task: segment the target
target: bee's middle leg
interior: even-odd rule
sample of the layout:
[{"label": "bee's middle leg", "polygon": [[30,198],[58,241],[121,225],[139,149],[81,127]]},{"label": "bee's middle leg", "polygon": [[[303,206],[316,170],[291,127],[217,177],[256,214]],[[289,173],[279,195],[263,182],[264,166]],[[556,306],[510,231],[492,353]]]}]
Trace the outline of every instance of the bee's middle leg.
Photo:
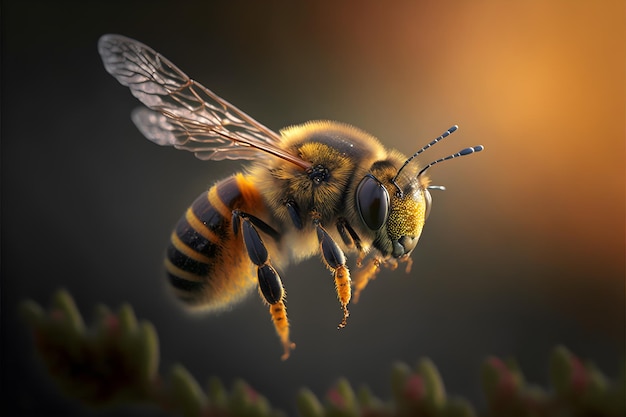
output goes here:
[{"label": "bee's middle leg", "polygon": [[270,263],[269,254],[258,232],[256,227],[273,237],[279,235],[276,231],[261,220],[248,214],[234,209],[233,214],[233,229],[236,236],[241,225],[244,243],[249,257],[257,267],[257,273],[260,292],[270,305],[270,313],[277,333],[283,346],[284,352],[282,356],[283,360],[287,359],[295,345],[289,338],[289,323],[284,302],[285,294],[282,282],[277,272]]},{"label": "bee's middle leg", "polygon": [[346,265],[346,258],[344,253],[337,244],[322,226],[317,219],[314,218],[314,224],[316,227],[318,240],[320,244],[321,251],[323,259],[327,266],[333,273],[337,294],[339,300],[343,311],[343,316],[342,320],[337,328],[342,328],[346,326],[349,313],[347,306],[351,298],[351,282],[349,269]]}]

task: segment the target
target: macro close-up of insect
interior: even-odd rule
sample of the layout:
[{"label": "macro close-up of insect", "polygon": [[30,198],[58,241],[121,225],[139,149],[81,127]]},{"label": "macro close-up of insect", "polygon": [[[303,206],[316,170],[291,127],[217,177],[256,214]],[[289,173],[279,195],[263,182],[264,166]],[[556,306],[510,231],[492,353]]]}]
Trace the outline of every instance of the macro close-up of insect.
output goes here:
[{"label": "macro close-up of insect", "polygon": [[[132,120],[144,136],[154,143],[192,152],[202,161],[247,160],[249,164],[233,175],[219,181],[198,196],[185,211],[172,232],[165,259],[166,276],[173,294],[191,310],[219,311],[242,300],[257,288],[263,300],[269,304],[269,312],[283,349],[282,359],[288,358],[295,345],[290,338],[282,275],[288,266],[317,255],[333,277],[342,314],[338,327],[345,327],[349,314],[348,307],[382,268],[396,269],[401,264],[408,273],[412,265],[411,255],[417,244],[432,204],[430,190],[444,190],[442,186],[431,185],[427,174],[430,168],[444,161],[482,151],[484,146],[472,146],[422,165],[417,164],[417,156],[458,129],[452,127],[408,157],[384,147],[376,138],[353,126],[332,121],[319,120],[288,127],[276,132],[266,127],[189,77],[163,56],[138,41],[119,35],[103,35],[99,41],[98,48],[106,70],[146,106],[132,112]],[[349,267],[346,253],[353,256]]]}]

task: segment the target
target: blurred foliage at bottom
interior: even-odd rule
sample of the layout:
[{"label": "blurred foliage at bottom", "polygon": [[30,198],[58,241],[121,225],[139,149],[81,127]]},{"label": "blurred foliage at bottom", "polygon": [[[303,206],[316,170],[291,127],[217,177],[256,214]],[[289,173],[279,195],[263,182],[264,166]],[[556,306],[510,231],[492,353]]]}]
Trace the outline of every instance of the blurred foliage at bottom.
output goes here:
[{"label": "blurred foliage at bottom", "polygon": [[[158,407],[174,415],[211,417],[216,416],[276,416],[285,414],[272,408],[268,400],[243,381],[237,381],[229,391],[217,377],[210,378],[204,390],[182,365],[174,365],[167,375],[159,373],[159,343],[155,328],[147,321],[138,322],[131,307],[125,304],[115,313],[103,305],[97,308],[96,322],[87,328],[70,294],[62,289],[54,295],[52,304],[48,312],[33,301],[22,302],[22,312],[33,333],[36,350],[48,371],[64,394],[90,407],[120,407],[133,404],[144,404]],[[385,401],[378,398],[365,386],[355,391],[347,380],[340,379],[327,392],[322,400],[308,389],[302,388],[296,400],[299,414],[304,417],[341,416],[506,416],[510,417],[525,416],[626,416],[626,373],[622,362],[618,381],[611,381],[591,363],[582,361],[563,347],[556,347],[551,354],[549,373],[552,387],[547,389],[527,383],[516,361],[490,357],[482,364],[481,381],[488,408],[479,412],[464,398],[447,396],[439,371],[429,359],[423,358],[413,367],[400,363],[394,364],[391,373],[392,398]]]}]

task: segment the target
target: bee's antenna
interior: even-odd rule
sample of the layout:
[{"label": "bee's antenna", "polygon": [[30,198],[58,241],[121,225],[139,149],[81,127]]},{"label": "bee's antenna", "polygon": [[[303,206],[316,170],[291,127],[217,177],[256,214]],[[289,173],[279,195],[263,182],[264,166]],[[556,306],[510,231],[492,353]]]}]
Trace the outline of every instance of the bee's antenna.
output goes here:
[{"label": "bee's antenna", "polygon": [[396,182],[396,181],[399,176],[401,172],[413,159],[426,150],[448,136],[454,132],[458,129],[458,125],[454,125],[445,132],[436,138],[416,152],[410,157],[406,160],[391,181],[398,190],[401,195],[402,193],[401,189]]},{"label": "bee's antenna", "polygon": [[444,191],[446,190],[445,186],[442,186],[430,185],[426,187],[429,190],[433,190]]},{"label": "bee's antenna", "polygon": [[428,169],[434,165],[447,160],[462,156],[469,155],[473,153],[482,151],[485,147],[481,145],[476,146],[463,149],[461,151],[433,161],[424,167],[417,175],[418,178],[425,173]]}]

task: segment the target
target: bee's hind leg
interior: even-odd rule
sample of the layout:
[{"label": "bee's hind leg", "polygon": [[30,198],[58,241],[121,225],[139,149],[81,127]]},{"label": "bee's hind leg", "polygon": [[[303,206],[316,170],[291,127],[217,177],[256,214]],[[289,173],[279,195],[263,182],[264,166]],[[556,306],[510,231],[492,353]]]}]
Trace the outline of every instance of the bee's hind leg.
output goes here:
[{"label": "bee's hind leg", "polygon": [[278,235],[278,233],[268,225],[261,220],[245,213],[235,210],[233,213],[233,227],[236,235],[239,230],[239,225],[241,225],[244,242],[248,255],[253,263],[257,266],[257,271],[259,287],[260,291],[264,298],[270,305],[270,313],[277,333],[283,346],[284,352],[281,359],[285,360],[289,357],[291,350],[295,349],[295,344],[290,340],[289,333],[289,324],[286,311],[286,307],[284,303],[285,294],[282,282],[278,274],[271,264],[267,250],[255,226],[259,228],[270,235],[273,235],[272,231]]},{"label": "bee's hind leg", "polygon": [[342,328],[346,326],[349,313],[347,306],[351,298],[351,282],[349,269],[346,265],[346,260],[345,255],[338,245],[321,225],[318,220],[314,218],[314,223],[316,227],[318,239],[320,244],[323,259],[327,266],[333,273],[337,294],[343,310],[343,316],[342,320],[337,328]]}]

